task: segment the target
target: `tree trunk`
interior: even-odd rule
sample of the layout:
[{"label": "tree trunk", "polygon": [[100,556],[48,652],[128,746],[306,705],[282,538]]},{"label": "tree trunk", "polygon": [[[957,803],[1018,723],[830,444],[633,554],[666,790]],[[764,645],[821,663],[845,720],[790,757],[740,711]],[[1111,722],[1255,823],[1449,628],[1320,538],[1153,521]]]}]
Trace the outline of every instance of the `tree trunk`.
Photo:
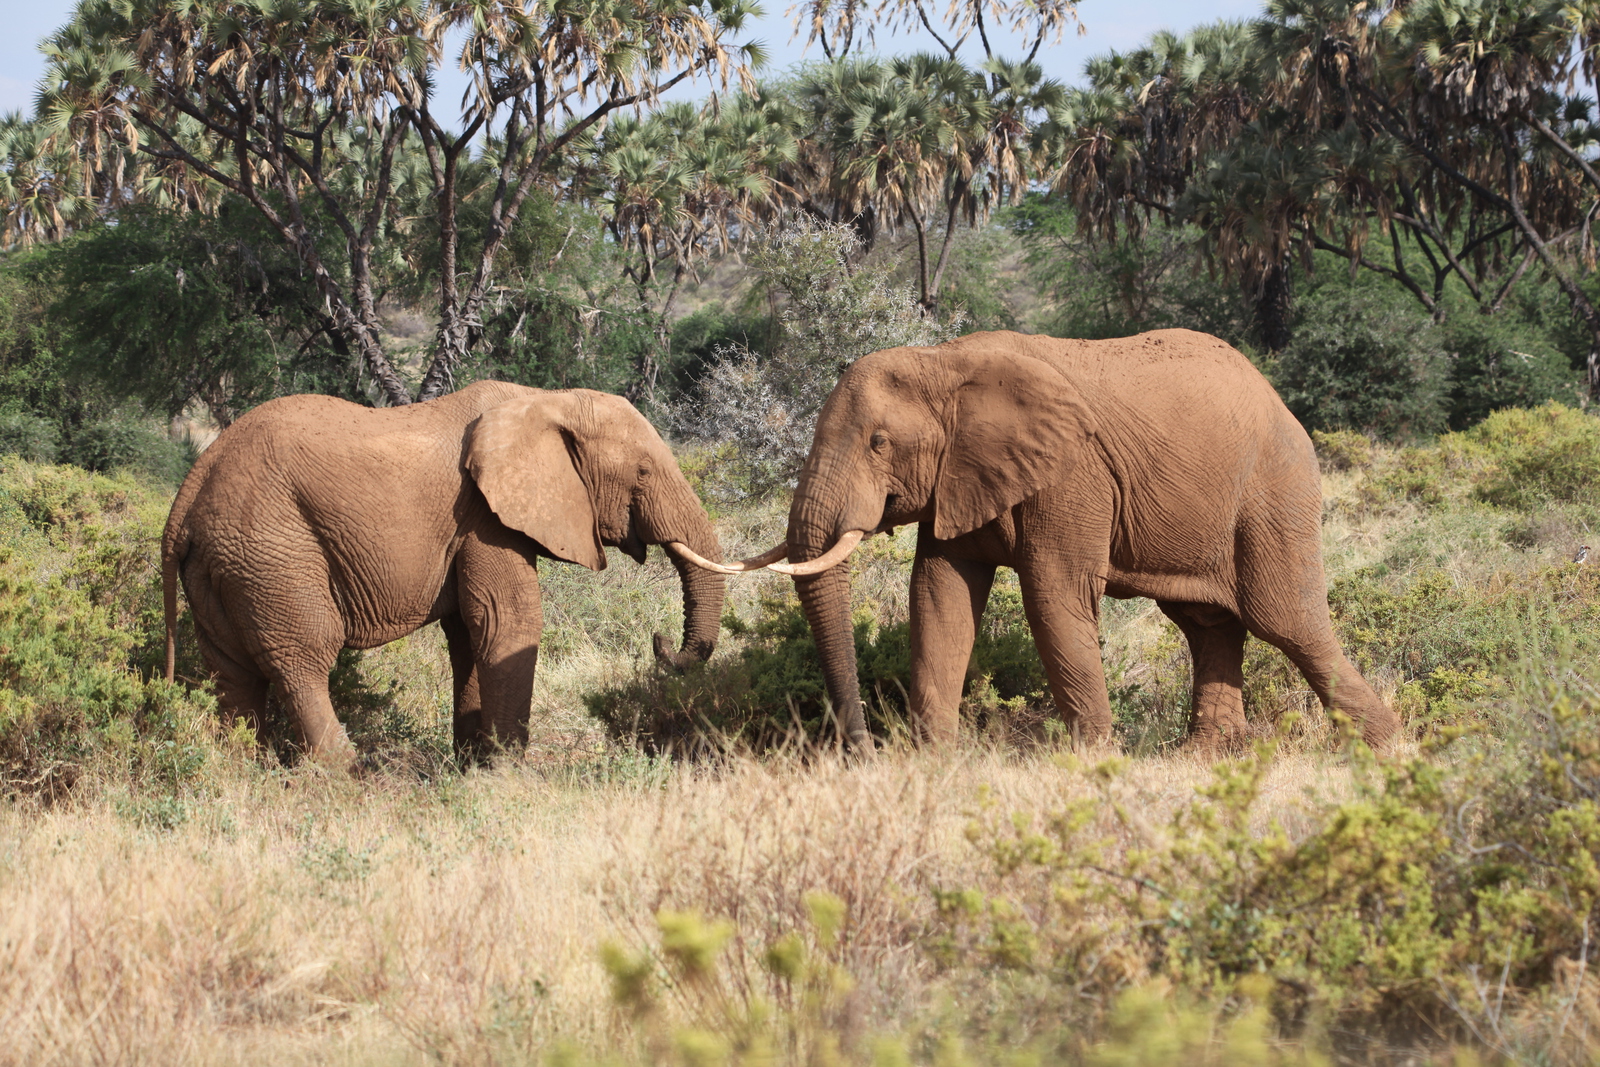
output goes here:
[{"label": "tree trunk", "polygon": [[962,182],[957,185],[950,198],[947,212],[946,229],[932,275],[929,311],[934,310],[937,304],[938,296],[942,286],[942,278],[948,263],[948,257],[956,227],[959,205],[966,183]]},{"label": "tree trunk", "polygon": [[390,406],[402,406],[411,403],[411,396],[383,351],[375,323],[368,323],[341,299],[332,300],[335,320],[343,332],[354,341],[357,350]]},{"label": "tree trunk", "polygon": [[473,339],[469,330],[462,324],[450,317],[441,323],[436,336],[435,354],[419,390],[418,401],[428,401],[453,391],[455,387],[453,372],[456,367],[462,365],[470,352]]},{"label": "tree trunk", "polygon": [[1291,340],[1290,315],[1292,298],[1291,269],[1288,262],[1284,261],[1271,268],[1262,280],[1255,304],[1254,314],[1256,331],[1260,342],[1269,352],[1281,352]]},{"label": "tree trunk", "polygon": [[931,313],[934,308],[934,301],[929,289],[929,273],[928,252],[924,224],[919,214],[911,211],[910,216],[917,236],[920,302],[925,313]]}]

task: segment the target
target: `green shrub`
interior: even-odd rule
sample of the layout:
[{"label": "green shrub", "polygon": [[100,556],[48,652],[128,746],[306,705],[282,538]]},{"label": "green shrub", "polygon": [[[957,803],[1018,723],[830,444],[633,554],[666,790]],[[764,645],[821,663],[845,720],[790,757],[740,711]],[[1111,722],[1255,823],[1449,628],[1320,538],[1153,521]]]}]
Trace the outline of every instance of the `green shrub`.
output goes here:
[{"label": "green shrub", "polygon": [[1338,471],[1365,468],[1371,464],[1374,452],[1372,440],[1362,434],[1347,430],[1322,431],[1316,429],[1310,434],[1323,469]]},{"label": "green shrub", "polygon": [[29,413],[12,411],[0,414],[0,456],[13,455],[35,463],[50,463],[56,460],[60,445],[58,428],[49,420]]},{"label": "green shrub", "polygon": [[1535,409],[1510,409],[1497,412],[1462,437],[1485,455],[1492,465],[1476,486],[1476,496],[1498,506],[1528,510],[1547,504],[1569,502],[1600,508],[1600,421],[1582,412],[1552,402]]},{"label": "green shrub", "polygon": [[124,412],[75,428],[60,450],[60,461],[95,472],[129,469],[172,486],[179,484],[197,455],[191,443],[172,440],[158,430],[148,418]]},{"label": "green shrub", "polygon": [[[1496,764],[1470,752],[1442,764],[1435,754],[1380,765],[1357,746],[1354,796],[1340,801],[1317,801],[1292,835],[1261,795],[1275,745],[1261,742],[1252,755],[1217,765],[1214,779],[1164,827],[1150,826],[1126,800],[1123,759],[1069,770],[1085,774],[1097,793],[1050,812],[1009,812],[986,799],[968,833],[987,860],[998,892],[949,887],[936,893],[940,919],[928,945],[952,974],[1013,974],[962,986],[1008,1007],[1026,995],[1076,1015],[1154,981],[1169,981],[1194,1003],[1221,1002],[1240,996],[1269,1008],[1278,1037],[1328,1043],[1354,1063],[1386,1044],[1413,1045],[1510,1031],[1511,1012],[1556,991],[1557,976],[1586,953],[1600,895],[1600,716],[1568,695],[1555,695],[1539,725]],[[1553,1011],[1541,1040],[1563,1040]],[[1464,820],[1480,804],[1485,815]]]},{"label": "green shrub", "polygon": [[[1600,420],[1552,401],[1536,408],[1510,408],[1496,412],[1468,431],[1444,434],[1432,445],[1407,448],[1380,460],[1374,455],[1361,495],[1369,505],[1409,500],[1434,507],[1449,501],[1478,501],[1525,512],[1546,511],[1553,506],[1571,506],[1590,513],[1600,509]],[[1324,434],[1315,436],[1320,450],[1331,456],[1347,443]]]},{"label": "green shrub", "polygon": [[154,679],[154,668],[162,648],[157,547],[167,499],[126,475],[110,478],[59,467],[40,467],[11,461],[0,467],[0,784],[0,792],[56,796],[91,769],[135,792],[169,798],[159,822],[171,823],[177,797],[192,789],[226,752],[217,733],[214,703],[208,694]]},{"label": "green shrub", "polygon": [[[638,677],[584,696],[586,706],[614,738],[635,740],[650,750],[688,752],[700,746],[734,744],[761,751],[795,740],[826,742],[836,737],[814,640],[798,601],[792,597],[762,601],[753,624],[730,614],[723,622],[730,633],[747,642],[736,656],[724,656],[693,666],[680,675],[649,668]],[[1014,583],[997,582],[973,650],[963,711],[971,728],[1036,734],[1042,727],[1047,684]],[[904,728],[910,677],[909,625],[903,621],[879,626],[870,611],[862,610],[853,619],[858,675],[870,728],[882,739]]]},{"label": "green shrub", "polygon": [[[1072,1019],[1058,1018],[1028,1033],[1020,1048],[989,1033],[969,1033],[968,1018],[897,1019],[889,1026],[867,1024],[852,999],[858,980],[841,959],[849,911],[843,899],[814,890],[803,895],[809,922],[771,939],[764,947],[731,919],[710,919],[698,912],[658,911],[651,943],[628,945],[610,941],[601,946],[599,957],[610,981],[613,1006],[631,1025],[633,1040],[598,1058],[568,1047],[553,1061],[573,1065],[624,1062],[702,1064],[823,1064],[882,1067],[927,1063],[945,1067],[976,1067],[980,1064],[1074,1063],[1094,1067],[1280,1067],[1321,1062],[1301,1049],[1274,1041],[1266,1005],[1270,984],[1246,981],[1235,997],[1208,1002],[1175,993],[1169,984],[1158,979],[1125,989],[1092,1028],[1080,1028],[1081,1004]],[[760,971],[744,974],[729,957],[757,955]]]},{"label": "green shrub", "polygon": [[1485,316],[1464,307],[1446,319],[1440,339],[1451,360],[1447,423],[1456,431],[1472,427],[1500,409],[1534,407],[1552,400],[1573,401],[1581,391],[1581,378],[1572,371],[1567,355],[1543,335],[1537,324],[1502,314]]},{"label": "green shrub", "polygon": [[1333,581],[1328,594],[1336,629],[1347,653],[1364,672],[1384,672],[1401,680],[1400,709],[1414,727],[1493,721],[1501,715],[1485,702],[1503,691],[1509,675],[1541,663],[1552,640],[1586,657],[1600,653],[1600,571],[1566,563],[1521,575],[1503,573],[1480,585],[1465,585],[1438,570],[1391,574],[1383,567],[1366,568]]},{"label": "green shrub", "polygon": [[1375,288],[1325,284],[1302,298],[1292,342],[1278,355],[1271,377],[1286,405],[1308,430],[1351,430],[1386,440],[1407,440],[1430,436],[1445,428],[1445,398],[1447,363],[1429,318],[1413,308],[1403,296]]}]

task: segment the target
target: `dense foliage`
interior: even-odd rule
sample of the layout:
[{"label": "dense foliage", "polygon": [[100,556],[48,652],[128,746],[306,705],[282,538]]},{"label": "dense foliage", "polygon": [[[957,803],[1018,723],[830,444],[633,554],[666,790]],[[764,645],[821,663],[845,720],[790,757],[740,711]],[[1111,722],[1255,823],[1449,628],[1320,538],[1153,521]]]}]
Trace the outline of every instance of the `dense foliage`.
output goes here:
[{"label": "dense foliage", "polygon": [[[3,263],[6,314],[32,331],[0,328],[0,397],[15,446],[43,456],[136,396],[153,415],[205,409],[221,424],[268,396],[310,389],[395,405],[483,376],[616,390],[644,403],[674,404],[709,377],[788,377],[796,342],[781,323],[809,322],[829,293],[883,277],[882,294],[909,287],[926,336],[996,324],[1093,338],[1176,324],[1213,332],[1257,353],[1306,425],[1405,439],[1468,426],[1498,407],[1575,400],[1574,377],[1596,389],[1600,323],[1591,306],[1595,172],[1591,168],[1592,8],[1489,0],[1395,5],[1358,0],[1271,3],[1252,22],[1211,25],[1094,59],[1080,88],[1045,77],[1039,50],[1073,19],[1073,4],[954,4],[942,17],[919,4],[813,5],[809,32],[826,60],[758,83],[759,48],[734,42],[747,28],[748,4],[639,1],[537,10],[416,0],[370,5],[103,0],[83,6],[45,45],[52,62],[34,118],[8,117],[0,129],[4,240],[11,248],[55,247]],[[798,218],[851,228],[843,276],[796,288],[768,268],[742,280],[731,255],[789,238]],[[877,58],[861,52],[873,25],[912,21],[939,29],[943,53]],[[475,77],[459,117],[434,92],[448,34],[464,34],[456,60]],[[725,89],[706,103],[661,103],[657,94],[693,74],[711,73]],[[994,53],[985,20],[1025,34],[1021,59]],[[966,39],[983,47],[981,64],[959,58]],[[546,53],[542,39],[581,43]],[[262,44],[236,50],[232,33]]]}]

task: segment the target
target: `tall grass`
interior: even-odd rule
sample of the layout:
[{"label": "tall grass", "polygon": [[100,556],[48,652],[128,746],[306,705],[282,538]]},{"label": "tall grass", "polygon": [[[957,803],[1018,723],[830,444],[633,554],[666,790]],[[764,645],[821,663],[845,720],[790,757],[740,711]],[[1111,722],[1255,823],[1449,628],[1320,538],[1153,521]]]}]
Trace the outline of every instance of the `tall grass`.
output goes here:
[{"label": "tall grass", "polygon": [[[334,697],[369,759],[358,777],[330,776],[217,720],[206,692],[148,680],[158,648],[153,544],[168,492],[145,481],[0,461],[0,753],[6,772],[0,829],[0,1063],[994,1063],[1019,1054],[1066,1064],[1314,1063],[1590,1063],[1600,1020],[1591,946],[1600,882],[1600,696],[1590,664],[1600,647],[1600,572],[1566,561],[1600,516],[1585,483],[1599,440],[1592,421],[1550,408],[1407,451],[1325,436],[1324,539],[1336,625],[1353,656],[1406,719],[1406,738],[1380,761],[1348,746],[1283,657],[1254,640],[1247,651],[1247,708],[1260,746],[1214,767],[1178,750],[1188,710],[1188,654],[1174,627],[1147,601],[1103,604],[1104,657],[1118,723],[1118,747],[1069,756],[1025,663],[1003,585],[965,706],[969,742],[953,753],[916,752],[892,740],[882,758],[859,766],[795,745],[758,755],[717,738],[713,758],[684,760],[639,749],[589,715],[598,693],[645,716],[704,711],[707,694],[757,714],[750,664],[805,666],[802,632],[784,628],[788,580],[770,574],[731,582],[728,626],[713,662],[670,685],[649,660],[649,632],[678,633],[681,602],[673,569],[656,554],[642,567],[616,556],[602,574],[543,564],[546,623],[528,759],[462,774],[448,757],[449,664],[432,629],[340,663]],[[853,595],[888,715],[912,541],[905,530],[860,551]],[[726,550],[749,555],[782,537],[782,507],[745,504],[715,516]],[[1540,440],[1560,462],[1539,468]]]},{"label": "tall grass", "polygon": [[[157,830],[130,818],[111,795],[30,813],[13,808],[0,815],[0,1033],[0,1061],[31,1064],[97,1062],[515,1063],[570,1043],[596,1051],[634,1047],[639,1022],[614,1004],[599,948],[610,939],[636,950],[654,945],[663,909],[727,919],[738,929],[718,968],[741,996],[767,995],[761,956],[771,944],[809,925],[805,894],[823,891],[845,903],[837,962],[856,982],[847,1006],[858,1036],[900,1029],[934,1005],[943,976],[918,940],[935,918],[934,888],[995,883],[964,835],[980,787],[999,805],[1039,811],[1084,794],[1088,783],[1049,761],[973,752],[949,760],[899,754],[866,766],[748,762],[662,772],[651,764],[614,759],[581,775],[550,775],[528,765],[427,782],[380,776],[358,781],[244,765],[181,825]],[[1150,762],[1131,780],[1155,821],[1205,779],[1206,768],[1178,759]],[[1294,799],[1316,774],[1310,761],[1289,760],[1274,768],[1272,794]],[[665,996],[660,1009],[676,1028],[704,1021],[694,998]]]}]

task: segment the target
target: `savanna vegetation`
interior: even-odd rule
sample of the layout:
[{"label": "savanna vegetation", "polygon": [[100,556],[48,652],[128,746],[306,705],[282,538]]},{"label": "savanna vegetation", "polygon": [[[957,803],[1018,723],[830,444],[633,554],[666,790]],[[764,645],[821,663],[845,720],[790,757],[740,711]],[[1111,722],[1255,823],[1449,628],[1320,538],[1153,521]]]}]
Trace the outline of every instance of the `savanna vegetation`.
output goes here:
[{"label": "savanna vegetation", "polygon": [[[1273,0],[1253,23],[1211,25],[1092,61],[1080,82],[1050,68],[1051,42],[1076,19],[1072,4],[807,3],[800,15],[822,58],[787,73],[760,69],[743,0],[568,3],[88,0],[52,38],[37,112],[0,125],[0,1034],[0,1062],[959,1064],[1591,1063],[1600,1044],[1600,977],[1590,971],[1600,883],[1600,571],[1570,559],[1600,523],[1594,244],[1594,5],[1516,0]],[[1344,736],[1281,654],[1253,641],[1245,661],[1250,744],[1215,766],[1179,749],[1188,716],[1187,645],[1150,602],[1105,602],[1102,634],[1118,744],[1074,753],[1056,723],[1014,583],[998,582],[969,671],[959,751],[917,752],[906,733],[908,531],[866,542],[853,558],[857,653],[879,759],[841,759],[809,633],[785,579],[767,572],[733,581],[719,652],[681,675],[658,671],[638,635],[677,626],[673,568],[659,556],[592,574],[548,563],[533,742],[523,758],[465,772],[450,759],[448,656],[432,630],[338,662],[334,701],[363,755],[355,776],[300,762],[285,721],[254,733],[219,717],[192,640],[181,632],[177,682],[162,681],[157,539],[175,485],[210,435],[267,398],[315,390],[381,406],[418,402],[480,377],[624,392],[671,437],[730,554],[775,543],[814,412],[844,365],[872,350],[998,327],[1101,338],[1172,325],[1217,333],[1254,359],[1314,437],[1321,457],[1330,602],[1344,646],[1405,720],[1404,740],[1378,756]],[[872,32],[925,25],[944,53],[873,57]],[[474,76],[463,108],[437,98],[434,75],[457,62]],[[662,100],[692,75],[719,79],[714,101]],[[1023,44],[1015,57],[989,47],[997,22]]]}]

